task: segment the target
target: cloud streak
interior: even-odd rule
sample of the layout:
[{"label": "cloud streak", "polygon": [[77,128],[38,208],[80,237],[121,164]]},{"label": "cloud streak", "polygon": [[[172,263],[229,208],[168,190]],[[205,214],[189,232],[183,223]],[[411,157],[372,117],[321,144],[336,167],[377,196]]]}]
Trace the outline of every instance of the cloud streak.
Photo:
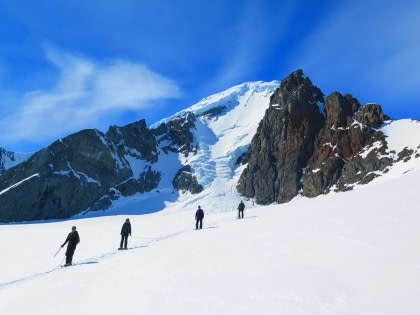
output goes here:
[{"label": "cloud streak", "polygon": [[180,96],[180,89],[173,81],[151,70],[147,66],[123,60],[113,60],[103,63],[96,62],[80,56],[58,50],[48,45],[46,49],[46,55],[48,59],[58,70],[56,83],[50,90],[38,90],[25,93],[22,103],[13,114],[0,121],[0,127],[3,131],[0,137],[1,143],[10,143],[21,141],[40,143],[57,138],[84,128],[103,127],[113,123],[112,117],[130,111],[141,111],[149,108],[156,103],[165,99],[176,98]]}]

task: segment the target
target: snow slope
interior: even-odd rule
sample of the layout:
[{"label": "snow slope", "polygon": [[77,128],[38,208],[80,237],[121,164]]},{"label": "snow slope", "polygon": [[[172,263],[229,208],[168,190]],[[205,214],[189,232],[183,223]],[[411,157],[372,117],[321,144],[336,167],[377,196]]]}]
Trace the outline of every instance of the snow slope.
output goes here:
[{"label": "snow slope", "polygon": [[[235,187],[243,168],[235,164],[239,156],[246,151],[269,104],[270,97],[280,84],[279,81],[264,82],[259,81],[240,84],[220,93],[207,97],[196,104],[154,124],[150,128],[158,128],[161,124],[192,112],[196,118],[196,129],[192,131],[194,135],[194,144],[199,146],[196,154],[192,153],[185,157],[183,153],[164,153],[162,149],[168,143],[161,143],[158,162],[150,165],[154,171],[161,172],[162,176],[158,187],[151,192],[127,197],[121,197],[113,202],[112,208],[99,212],[85,212],[76,218],[103,215],[130,214],[149,213],[165,209],[168,206],[176,204],[185,208],[197,207],[200,203],[213,211],[223,211],[235,209],[240,197]],[[194,195],[188,193],[180,194],[174,191],[172,181],[180,168],[188,163],[195,171],[195,175],[204,189],[202,193]],[[137,169],[143,170],[145,165],[143,160],[132,158],[129,163],[133,171]],[[213,117],[205,114],[210,110],[220,108],[224,106],[223,112]]]},{"label": "snow slope", "polygon": [[[345,193],[332,193],[312,199],[297,198],[286,204],[246,209],[246,217],[243,221],[235,218],[236,212],[205,213],[205,229],[196,232],[193,227],[194,207],[184,208],[175,203],[163,211],[147,215],[131,216],[134,237],[130,240],[129,251],[117,251],[120,229],[126,216],[111,216],[41,224],[0,225],[0,314],[222,314],[418,314],[420,307],[420,249],[418,245],[420,220],[418,185],[420,172],[414,170],[388,181],[384,181]],[[63,250],[53,259],[54,254],[64,240],[72,225],[77,225],[81,239],[74,257],[75,266],[68,268],[58,268],[63,259]]]}]

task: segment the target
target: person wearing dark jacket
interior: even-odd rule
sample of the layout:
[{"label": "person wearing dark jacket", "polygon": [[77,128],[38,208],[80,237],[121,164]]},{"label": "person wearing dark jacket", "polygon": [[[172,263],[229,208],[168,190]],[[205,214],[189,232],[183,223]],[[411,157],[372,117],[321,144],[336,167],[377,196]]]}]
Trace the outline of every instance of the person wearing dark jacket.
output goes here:
[{"label": "person wearing dark jacket", "polygon": [[198,230],[199,225],[201,230],[202,228],[202,223],[204,216],[204,212],[201,208],[199,205],[195,215],[196,223],[196,230]]},{"label": "person wearing dark jacket", "polygon": [[66,253],[66,262],[65,266],[69,266],[72,265],[72,259],[77,245],[80,241],[80,238],[75,226],[73,226],[71,231],[68,235],[65,241],[60,247],[64,247],[68,242]]},{"label": "person wearing dark jacket", "polygon": [[243,201],[241,201],[238,206],[238,219],[242,218],[243,220],[244,215],[245,203],[244,205]]},{"label": "person wearing dark jacket", "polygon": [[121,232],[121,236],[120,249],[122,249],[123,248],[123,244],[124,242],[124,249],[127,249],[128,235],[132,236],[131,235],[131,224],[128,217],[122,227]]}]

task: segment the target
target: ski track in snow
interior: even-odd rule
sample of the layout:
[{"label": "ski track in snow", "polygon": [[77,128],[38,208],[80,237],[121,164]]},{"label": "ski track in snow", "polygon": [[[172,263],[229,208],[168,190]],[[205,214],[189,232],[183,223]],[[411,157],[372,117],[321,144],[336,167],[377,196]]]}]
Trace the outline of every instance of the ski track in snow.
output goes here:
[{"label": "ski track in snow", "polygon": [[[142,241],[143,243],[132,246],[127,249],[131,250],[144,248],[149,246],[154,243],[162,241],[167,239],[172,238],[187,232],[190,232],[195,225],[195,223],[189,224],[186,228],[179,231],[171,234],[158,237],[149,238],[143,237],[139,237],[131,236],[131,238],[143,240],[149,240],[147,241]],[[47,271],[37,273],[21,278],[9,281],[4,283],[0,283],[0,290],[11,285],[17,284],[22,282],[27,281],[33,280],[39,277],[45,276],[51,273],[62,269],[64,267],[62,265],[65,258],[64,256],[62,260],[58,266]],[[86,265],[91,264],[98,263],[102,260],[109,258],[113,256],[119,252],[118,250],[114,250],[103,254],[99,256],[93,257],[74,263],[71,267],[82,265]],[[224,219],[220,221],[213,221],[208,224],[207,228],[210,229],[215,228],[222,222],[233,221],[237,219],[230,219],[228,220]],[[258,216],[256,216],[245,217],[248,218],[254,218]],[[129,240],[129,246],[132,241],[132,239]],[[65,251],[65,248],[61,249]]]},{"label": "ski track in snow", "polygon": [[[196,224],[190,224],[184,229],[178,232],[172,234],[159,237],[155,238],[147,238],[133,237],[139,239],[149,240],[142,244],[133,246],[129,248],[130,250],[143,248],[149,246],[154,243],[170,238],[177,236],[191,230],[192,226]],[[14,280],[9,281],[4,283],[0,283],[0,289],[4,288],[11,285],[26,281],[32,280],[38,278],[38,277],[47,275],[55,271],[59,270],[64,266],[62,266],[65,256],[61,262],[58,266],[52,269],[47,271],[41,272],[28,276]],[[88,264],[97,263],[100,261],[111,257],[119,252],[118,250],[105,253],[99,256],[86,259],[80,262],[74,263],[71,267]]]}]

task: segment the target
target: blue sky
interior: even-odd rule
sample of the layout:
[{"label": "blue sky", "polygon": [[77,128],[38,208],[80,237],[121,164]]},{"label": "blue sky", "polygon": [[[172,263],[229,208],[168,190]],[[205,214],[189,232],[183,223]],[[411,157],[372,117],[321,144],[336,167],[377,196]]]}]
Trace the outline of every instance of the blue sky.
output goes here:
[{"label": "blue sky", "polygon": [[326,95],[336,90],[345,93],[351,93],[363,103],[374,102],[381,104],[388,115],[395,118],[420,118],[420,2],[416,1],[245,1],[190,1],[96,0],[82,1],[76,0],[8,1],[0,0],[0,130],[0,146],[13,151],[32,151],[40,149],[56,139],[84,128],[98,128],[105,131],[110,124],[122,125],[143,118],[150,124],[192,104],[209,95],[246,81],[282,79],[295,69],[301,68]]}]

